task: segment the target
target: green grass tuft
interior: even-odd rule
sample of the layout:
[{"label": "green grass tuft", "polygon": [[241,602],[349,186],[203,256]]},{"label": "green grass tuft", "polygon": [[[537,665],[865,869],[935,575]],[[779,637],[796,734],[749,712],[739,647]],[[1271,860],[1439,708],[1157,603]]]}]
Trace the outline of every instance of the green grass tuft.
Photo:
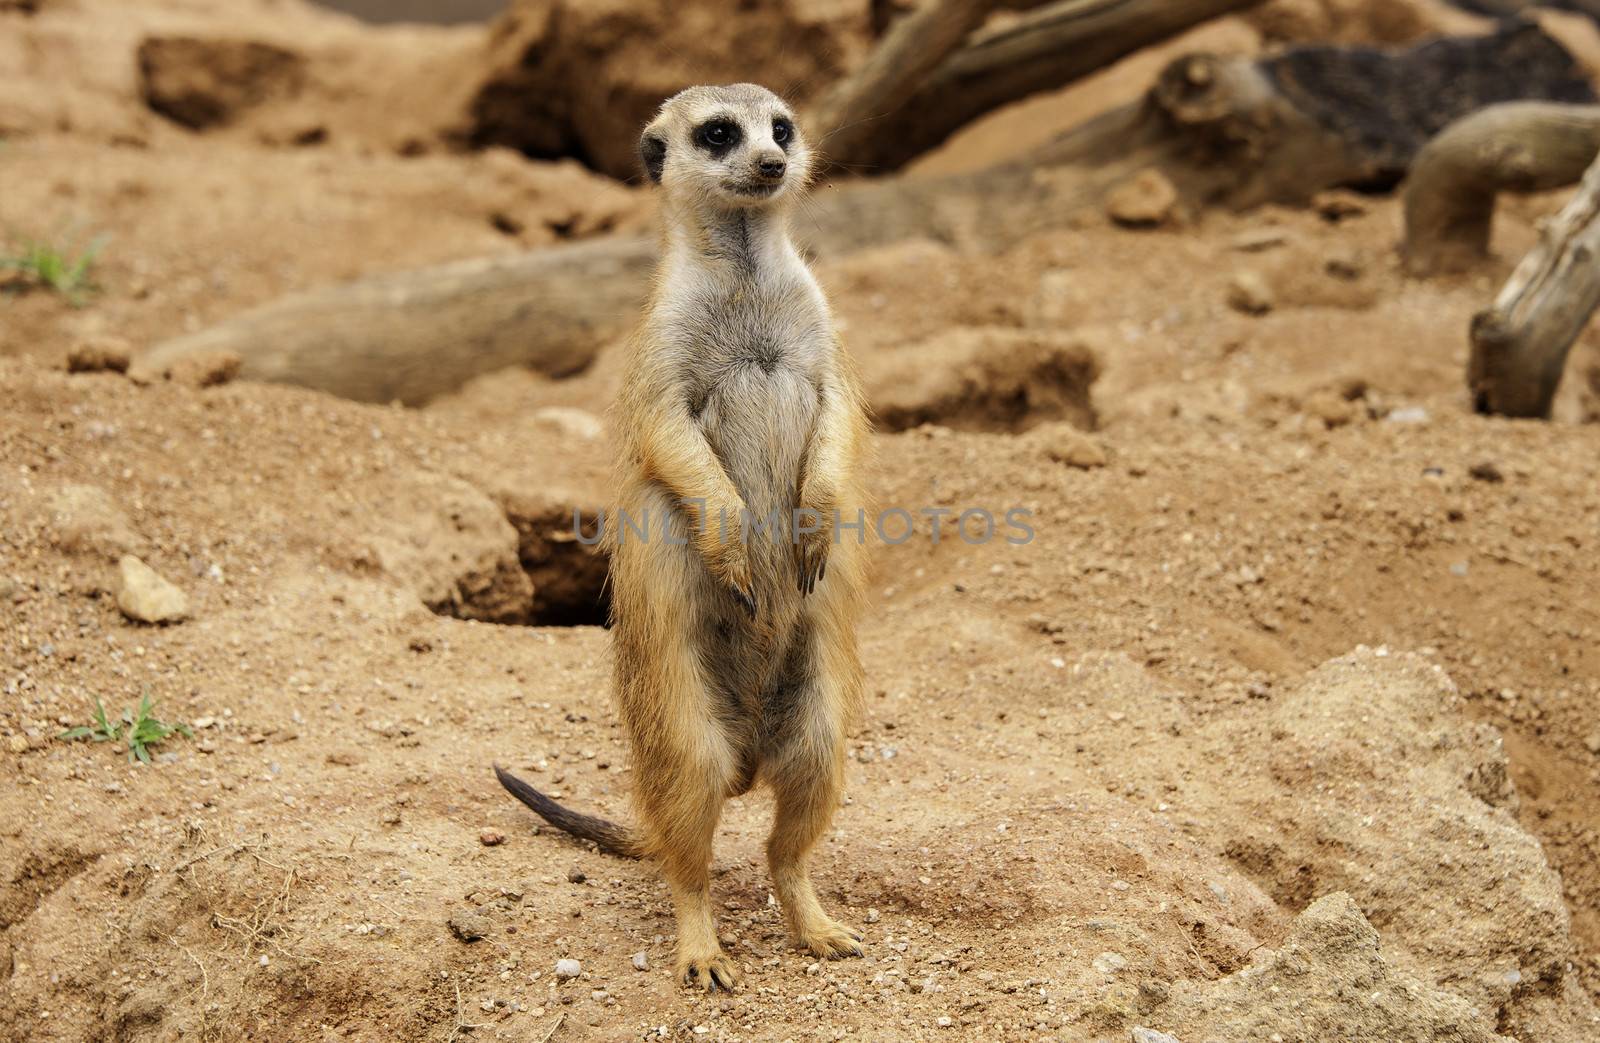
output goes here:
[{"label": "green grass tuft", "polygon": [[100,699],[95,698],[95,717],[92,725],[75,727],[61,733],[58,738],[71,741],[86,739],[96,742],[126,742],[129,762],[138,761],[148,765],[151,761],[148,748],[177,733],[192,739],[193,733],[187,725],[181,723],[168,725],[153,716],[154,705],[147,691],[142,697],[137,712],[128,709],[118,720],[110,720]]},{"label": "green grass tuft", "polygon": [[83,305],[89,295],[98,289],[92,278],[92,269],[104,244],[104,237],[96,239],[75,256],[65,249],[38,241],[24,241],[21,253],[14,256],[0,255],[0,271],[9,270],[14,273],[13,280],[23,287],[42,287],[60,294],[75,307]]}]

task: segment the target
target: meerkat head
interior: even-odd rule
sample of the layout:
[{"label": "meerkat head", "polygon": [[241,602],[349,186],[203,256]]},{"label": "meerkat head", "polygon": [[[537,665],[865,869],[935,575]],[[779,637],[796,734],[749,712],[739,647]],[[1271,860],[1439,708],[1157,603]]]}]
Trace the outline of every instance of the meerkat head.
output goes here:
[{"label": "meerkat head", "polygon": [[768,205],[803,188],[810,173],[810,152],[801,135],[790,106],[770,91],[755,84],[692,87],[668,99],[643,133],[639,151],[648,177],[669,192],[729,208],[750,208]]}]

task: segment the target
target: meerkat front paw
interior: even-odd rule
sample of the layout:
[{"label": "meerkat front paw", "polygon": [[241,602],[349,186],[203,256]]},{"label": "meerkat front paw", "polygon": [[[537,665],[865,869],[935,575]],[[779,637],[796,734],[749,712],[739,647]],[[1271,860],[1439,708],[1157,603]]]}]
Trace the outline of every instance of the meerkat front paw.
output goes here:
[{"label": "meerkat front paw", "polygon": [[738,976],[732,959],[719,949],[709,954],[679,957],[677,972],[680,982],[687,987],[701,989],[708,992],[715,992],[719,989],[732,992],[738,984]]},{"label": "meerkat front paw", "polygon": [[728,587],[729,591],[748,617],[754,619],[757,613],[757,608],[748,549],[742,540],[735,539],[719,544],[712,544],[703,551],[708,566],[715,577]]},{"label": "meerkat front paw", "polygon": [[798,588],[803,595],[809,595],[824,577],[833,539],[831,527],[832,508],[804,507],[797,512],[794,541]]},{"label": "meerkat front paw", "polygon": [[800,932],[798,942],[820,959],[841,959],[849,957],[860,957],[865,954],[861,944],[865,936],[858,930],[830,919],[826,919]]}]

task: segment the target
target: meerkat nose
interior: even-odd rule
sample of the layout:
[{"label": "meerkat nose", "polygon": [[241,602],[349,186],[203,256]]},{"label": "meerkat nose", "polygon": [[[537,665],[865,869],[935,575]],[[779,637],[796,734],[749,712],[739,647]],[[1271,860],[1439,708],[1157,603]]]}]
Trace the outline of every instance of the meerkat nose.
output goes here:
[{"label": "meerkat nose", "polygon": [[767,157],[761,159],[758,164],[759,173],[765,178],[775,180],[782,177],[786,169],[786,161],[780,157]]}]

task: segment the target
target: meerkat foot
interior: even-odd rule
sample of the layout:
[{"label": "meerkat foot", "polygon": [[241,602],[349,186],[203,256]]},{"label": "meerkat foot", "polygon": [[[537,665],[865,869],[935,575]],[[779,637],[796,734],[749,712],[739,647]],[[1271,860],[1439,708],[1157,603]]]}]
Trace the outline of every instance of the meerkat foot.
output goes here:
[{"label": "meerkat foot", "polygon": [[718,989],[733,992],[738,983],[738,975],[732,959],[719,949],[709,954],[694,956],[680,956],[676,970],[680,981],[684,986],[715,993]]},{"label": "meerkat foot", "polygon": [[817,957],[824,959],[841,959],[849,957],[860,957],[865,954],[861,943],[865,937],[860,930],[824,917],[816,923],[809,925],[798,934],[799,943]]}]

